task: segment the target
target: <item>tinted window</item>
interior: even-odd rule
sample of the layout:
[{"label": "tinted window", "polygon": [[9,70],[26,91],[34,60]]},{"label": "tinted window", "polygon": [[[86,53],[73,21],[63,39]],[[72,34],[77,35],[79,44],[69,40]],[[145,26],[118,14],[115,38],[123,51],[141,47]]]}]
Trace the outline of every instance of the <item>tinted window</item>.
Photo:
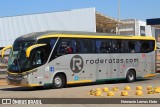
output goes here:
[{"label": "tinted window", "polygon": [[57,54],[60,55],[69,54],[76,53],[76,45],[75,40],[71,39],[67,39],[63,38],[64,39],[61,39],[58,45]]},{"label": "tinted window", "polygon": [[[40,62],[46,63],[46,61],[47,61],[49,56],[51,52],[53,47],[54,47],[55,41],[56,43],[57,38],[48,38],[44,39],[41,39],[37,41],[37,44],[45,44],[47,45],[39,48],[42,49],[38,52],[34,54],[41,56],[42,61]],[[38,56],[37,55],[37,57],[38,57]],[[35,58],[36,58],[36,57],[35,56]],[[42,57],[43,57],[43,58],[42,59]],[[44,60],[44,61],[43,62],[43,60]]]},{"label": "tinted window", "polygon": [[100,40],[96,40],[96,53],[117,53],[121,52],[121,40],[117,40],[105,39],[98,39]]},{"label": "tinted window", "polygon": [[81,53],[95,53],[95,44],[94,39],[81,39],[81,46],[82,46],[81,50],[82,48]]},{"label": "tinted window", "polygon": [[154,41],[141,41],[141,53],[146,53],[154,51],[154,45],[155,45]]},{"label": "tinted window", "polygon": [[86,39],[70,38],[60,38],[51,56],[51,57],[50,61],[57,57],[68,54],[77,54],[75,53],[80,54],[91,53],[95,53],[95,43],[94,39]]},{"label": "tinted window", "polygon": [[49,57],[44,56],[47,54],[45,54],[45,50],[44,47],[38,47],[40,48],[36,48],[32,53],[31,61],[31,65],[33,68],[43,65],[45,62],[46,64],[46,62],[48,58]]},{"label": "tinted window", "polygon": [[115,53],[121,53],[121,40],[112,40],[112,52]]},{"label": "tinted window", "polygon": [[99,40],[95,40],[96,42],[96,53],[111,53],[112,51],[112,41],[110,40],[106,40],[102,39],[104,40],[100,39]]},{"label": "tinted window", "polygon": [[128,53],[129,51],[129,46],[128,45],[129,41],[127,40],[121,40],[121,53]]},{"label": "tinted window", "polygon": [[147,41],[133,40],[129,40],[111,39],[90,39],[68,38],[60,38],[58,42],[50,60],[54,60],[53,59],[62,55],[69,54],[77,54],[94,53],[141,53],[147,50],[149,46],[149,50],[152,51],[154,50],[154,41]]},{"label": "tinted window", "polygon": [[129,46],[129,52],[131,53],[135,53],[135,41],[132,41],[130,39],[128,44]]},{"label": "tinted window", "polygon": [[150,52],[154,50],[154,41],[148,41],[132,40],[119,40],[113,39],[115,40],[109,39],[97,39],[99,40],[95,40],[96,49],[96,53],[146,53]]},{"label": "tinted window", "polygon": [[59,44],[58,48],[57,53],[61,54],[65,54],[78,53],[94,53],[95,51],[95,45],[94,40],[88,39],[74,39],[62,38],[59,43]]}]

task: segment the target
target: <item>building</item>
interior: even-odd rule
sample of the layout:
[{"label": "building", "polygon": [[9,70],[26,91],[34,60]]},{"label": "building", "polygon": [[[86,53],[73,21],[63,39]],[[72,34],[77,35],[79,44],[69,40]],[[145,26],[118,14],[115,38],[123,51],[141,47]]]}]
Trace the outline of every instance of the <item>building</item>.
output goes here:
[{"label": "building", "polygon": [[14,40],[18,37],[32,32],[37,32],[51,30],[61,30],[79,31],[85,31],[96,32],[95,9],[96,8],[87,8],[85,9],[78,9],[66,11],[59,12],[45,13],[34,14],[28,15],[16,16],[10,17],[6,17],[0,18],[0,38],[1,44],[0,42],[0,47],[4,47],[8,45],[12,45]]},{"label": "building", "polygon": [[152,19],[148,19],[146,20],[147,24],[147,25],[151,25],[152,27],[152,33],[156,39],[157,43],[156,46],[157,44],[157,58],[156,56],[157,62],[157,66],[156,64],[157,68],[157,72],[160,72],[160,18],[154,18]]},{"label": "building", "polygon": [[121,23],[119,30],[120,30],[120,34],[125,35],[132,35],[135,36],[133,35],[138,36],[152,36],[151,26],[146,24],[146,22],[144,21],[142,21],[134,19],[128,19],[124,20],[120,20],[124,23],[122,25]]},{"label": "building", "polygon": [[50,30],[54,30],[73,31],[78,31],[99,32],[116,33],[116,28],[118,23],[122,23],[123,22],[119,22],[115,19],[96,12],[95,8],[85,8],[83,9],[77,9],[65,11],[57,12],[44,13],[25,15],[8,17],[4,17],[0,18],[0,41],[1,41],[0,45],[0,49],[8,45],[12,45],[15,39],[20,36],[33,32],[37,32]]},{"label": "building", "polygon": [[160,49],[160,18],[155,18],[153,19],[147,19],[146,22],[147,20],[147,25],[151,25],[152,27],[152,33],[155,37],[158,43],[159,44],[157,44]]}]

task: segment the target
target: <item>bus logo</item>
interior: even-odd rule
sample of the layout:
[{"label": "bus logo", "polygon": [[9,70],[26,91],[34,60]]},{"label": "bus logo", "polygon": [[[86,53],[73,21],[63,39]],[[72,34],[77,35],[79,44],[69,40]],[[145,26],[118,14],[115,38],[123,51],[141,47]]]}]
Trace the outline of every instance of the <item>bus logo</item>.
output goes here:
[{"label": "bus logo", "polygon": [[70,65],[71,70],[75,73],[78,73],[82,70],[83,66],[83,60],[81,56],[77,55],[73,56],[71,60]]}]

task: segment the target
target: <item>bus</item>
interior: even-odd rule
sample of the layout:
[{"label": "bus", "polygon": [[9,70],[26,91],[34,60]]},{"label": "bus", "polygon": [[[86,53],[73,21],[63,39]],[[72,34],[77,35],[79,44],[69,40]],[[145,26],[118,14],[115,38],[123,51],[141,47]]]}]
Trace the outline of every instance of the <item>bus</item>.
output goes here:
[{"label": "bus", "polygon": [[74,84],[96,82],[112,80],[125,80],[130,83],[135,81],[140,78],[146,78],[150,77],[155,76],[155,67],[156,57],[155,59],[156,43],[155,38],[151,37],[134,36],[116,35],[101,33],[82,32],[52,31],[47,31],[41,32],[32,33],[25,35],[19,37],[14,41],[13,46],[8,46],[2,49],[2,58],[6,49],[11,49],[9,57],[7,73],[7,83],[11,85],[22,86],[29,86],[34,87],[38,86],[42,87],[48,85],[54,88],[62,88],[70,84]]}]

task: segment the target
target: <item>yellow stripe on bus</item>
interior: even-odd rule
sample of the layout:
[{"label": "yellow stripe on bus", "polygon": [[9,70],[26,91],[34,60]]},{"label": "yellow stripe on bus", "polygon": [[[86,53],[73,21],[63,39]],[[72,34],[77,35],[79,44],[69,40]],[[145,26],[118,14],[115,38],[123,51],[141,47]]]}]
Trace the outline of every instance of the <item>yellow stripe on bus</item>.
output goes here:
[{"label": "yellow stripe on bus", "polygon": [[149,37],[135,36],[118,36],[114,35],[116,36],[106,35],[82,35],[74,34],[76,35],[70,34],[48,34],[50,35],[45,35],[38,38],[39,39],[49,38],[54,37],[61,37],[74,38],[72,37],[77,38],[97,38],[108,39],[106,38],[111,39],[123,39],[138,40],[155,40],[155,38],[153,37]]},{"label": "yellow stripe on bus", "polygon": [[47,44],[36,44],[34,45],[33,45],[27,48],[26,51],[26,57],[29,57],[30,55],[31,50],[38,47],[45,46]]},{"label": "yellow stripe on bus", "polygon": [[78,81],[73,81],[67,82],[67,84],[71,84],[84,83],[89,83],[94,81],[90,80],[80,80]]},{"label": "yellow stripe on bus", "polygon": [[31,87],[42,86],[39,84],[10,84],[8,85],[17,86],[22,86],[27,87]]},{"label": "yellow stripe on bus", "polygon": [[147,74],[143,77],[146,78],[153,77],[157,75],[155,74]]}]

